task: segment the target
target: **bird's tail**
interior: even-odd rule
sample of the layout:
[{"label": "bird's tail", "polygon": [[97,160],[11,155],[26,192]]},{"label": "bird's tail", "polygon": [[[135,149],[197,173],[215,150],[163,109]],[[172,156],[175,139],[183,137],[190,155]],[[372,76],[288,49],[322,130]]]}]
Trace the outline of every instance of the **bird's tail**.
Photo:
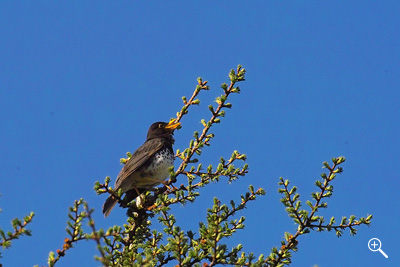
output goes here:
[{"label": "bird's tail", "polygon": [[116,205],[117,201],[117,199],[113,196],[111,196],[107,198],[103,206],[103,211],[104,217],[107,217],[110,213],[114,206]]}]

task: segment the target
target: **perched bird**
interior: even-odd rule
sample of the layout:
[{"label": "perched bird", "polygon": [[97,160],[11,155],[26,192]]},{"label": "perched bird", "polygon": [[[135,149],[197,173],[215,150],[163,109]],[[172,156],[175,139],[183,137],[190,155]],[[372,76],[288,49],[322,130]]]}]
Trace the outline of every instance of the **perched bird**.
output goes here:
[{"label": "perched bird", "polygon": [[[136,198],[139,194],[165,181],[169,175],[169,168],[173,165],[174,159],[174,154],[172,146],[174,142],[173,133],[176,128],[180,126],[179,122],[175,123],[173,119],[169,123],[161,122],[153,123],[148,130],[146,142],[135,151],[120,172],[115,182],[114,191],[117,192],[120,188],[123,194],[127,193],[123,202],[127,203]],[[117,199],[113,196],[108,197],[103,206],[103,213],[106,218],[117,202]]]}]

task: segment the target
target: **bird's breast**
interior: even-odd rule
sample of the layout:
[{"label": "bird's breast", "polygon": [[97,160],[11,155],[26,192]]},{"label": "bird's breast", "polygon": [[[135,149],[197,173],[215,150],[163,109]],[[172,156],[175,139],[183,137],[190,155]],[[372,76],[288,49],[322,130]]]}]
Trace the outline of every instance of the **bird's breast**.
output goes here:
[{"label": "bird's breast", "polygon": [[137,186],[139,187],[143,184],[145,187],[158,185],[160,183],[164,181],[168,178],[169,174],[169,169],[173,164],[174,160],[174,156],[169,149],[164,149],[154,154],[150,161],[150,165],[146,169],[146,170],[141,173],[142,178],[144,178],[137,182]]}]

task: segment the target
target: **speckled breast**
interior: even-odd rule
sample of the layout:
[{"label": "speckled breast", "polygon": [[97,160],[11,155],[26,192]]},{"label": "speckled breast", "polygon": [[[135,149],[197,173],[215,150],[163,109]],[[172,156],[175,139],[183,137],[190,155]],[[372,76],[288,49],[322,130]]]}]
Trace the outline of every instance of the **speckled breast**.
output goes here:
[{"label": "speckled breast", "polygon": [[152,187],[157,185],[166,180],[169,176],[169,169],[173,164],[174,160],[174,156],[169,149],[165,149],[156,153],[151,159],[151,163],[145,171],[140,174],[143,179],[138,180],[136,185],[139,187]]}]

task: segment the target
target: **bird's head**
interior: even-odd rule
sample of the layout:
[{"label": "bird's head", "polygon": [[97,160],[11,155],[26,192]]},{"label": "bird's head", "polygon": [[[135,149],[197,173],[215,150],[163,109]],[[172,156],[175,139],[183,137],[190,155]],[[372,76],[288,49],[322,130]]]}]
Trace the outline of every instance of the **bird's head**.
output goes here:
[{"label": "bird's head", "polygon": [[178,122],[174,122],[176,121],[172,120],[168,123],[164,122],[157,122],[152,124],[148,130],[147,139],[148,140],[155,138],[163,138],[163,137],[168,139],[172,137],[174,130],[178,128],[181,124]]}]

